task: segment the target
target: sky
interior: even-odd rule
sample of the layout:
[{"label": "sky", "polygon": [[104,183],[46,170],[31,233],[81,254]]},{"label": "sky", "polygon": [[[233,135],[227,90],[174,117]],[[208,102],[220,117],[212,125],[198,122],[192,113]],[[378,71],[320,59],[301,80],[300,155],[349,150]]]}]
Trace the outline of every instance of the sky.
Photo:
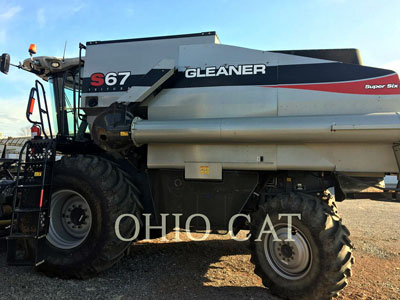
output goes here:
[{"label": "sky", "polygon": [[[12,62],[16,64],[28,57],[28,48],[31,43],[36,43],[39,56],[62,56],[67,41],[66,57],[78,57],[78,45],[87,41],[145,37],[213,31],[217,31],[221,43],[263,50],[312,49],[333,48],[356,48],[360,49],[364,64],[370,66],[391,69],[400,73],[400,0],[285,0],[251,0],[243,1],[229,0],[195,1],[155,0],[107,1],[103,0],[89,1],[76,0],[60,1],[28,1],[0,0],[0,53],[10,53]],[[7,76],[0,72],[0,132],[5,136],[21,136],[21,129],[29,125],[25,119],[25,112],[28,95],[36,77],[35,75],[12,68]]]}]

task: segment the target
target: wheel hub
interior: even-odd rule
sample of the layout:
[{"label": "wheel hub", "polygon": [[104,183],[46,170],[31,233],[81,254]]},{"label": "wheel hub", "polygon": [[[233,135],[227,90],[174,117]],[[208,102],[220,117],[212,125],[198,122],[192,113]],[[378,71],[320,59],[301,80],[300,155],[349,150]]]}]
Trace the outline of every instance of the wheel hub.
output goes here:
[{"label": "wheel hub", "polygon": [[71,190],[60,190],[52,195],[52,201],[50,213],[50,220],[49,233],[47,237],[50,243],[59,248],[64,249],[70,249],[78,246],[85,240],[89,233],[92,221],[91,210],[85,198],[76,192]]},{"label": "wheel hub", "polygon": [[311,249],[308,241],[304,235],[297,229],[292,232],[292,241],[286,241],[288,238],[287,224],[281,225],[275,227],[275,230],[280,241],[273,241],[273,237],[271,233],[265,237],[264,244],[265,255],[272,268],[281,276],[287,279],[293,280],[297,280],[305,276],[311,267],[312,257]]},{"label": "wheel hub", "polygon": [[292,247],[287,244],[283,244],[280,249],[279,249],[284,257],[287,258],[291,259],[293,255],[293,252]]},{"label": "wheel hub", "polygon": [[75,207],[77,208],[73,208],[70,214],[70,219],[73,224],[77,226],[79,226],[83,224],[85,224],[85,220],[87,217],[84,210],[80,207]]}]

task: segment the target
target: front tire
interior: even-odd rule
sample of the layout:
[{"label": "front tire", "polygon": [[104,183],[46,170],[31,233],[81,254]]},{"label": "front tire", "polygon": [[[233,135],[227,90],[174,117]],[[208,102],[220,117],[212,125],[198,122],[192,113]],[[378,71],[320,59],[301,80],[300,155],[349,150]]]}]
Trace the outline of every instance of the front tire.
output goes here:
[{"label": "front tire", "polygon": [[[295,300],[330,299],[346,286],[348,279],[351,275],[351,267],[354,261],[351,251],[352,246],[348,237],[350,233],[345,226],[341,224],[341,220],[328,204],[317,197],[298,193],[278,195],[269,199],[252,215],[251,230],[251,260],[255,265],[255,273],[261,278],[264,285],[269,288],[271,292],[285,299]],[[282,241],[274,241],[272,232],[260,236],[261,231],[269,228],[262,229],[267,213],[280,240],[287,240],[287,218],[279,218],[278,214],[301,214],[301,219],[293,217],[292,229],[293,241],[288,242]],[[260,237],[260,241],[255,240]]]},{"label": "front tire", "polygon": [[[48,275],[66,278],[87,278],[107,269],[117,263],[131,243],[122,241],[117,238],[114,227],[116,219],[122,214],[134,214],[140,219],[141,205],[139,201],[139,191],[128,178],[126,174],[111,162],[100,157],[79,155],[75,157],[64,158],[56,164],[54,169],[52,203],[50,213],[50,226],[46,246],[47,256],[45,262],[39,266],[39,270],[44,272]],[[123,237],[131,237],[135,229],[135,224],[131,218],[123,218],[120,224],[120,232]]]}]

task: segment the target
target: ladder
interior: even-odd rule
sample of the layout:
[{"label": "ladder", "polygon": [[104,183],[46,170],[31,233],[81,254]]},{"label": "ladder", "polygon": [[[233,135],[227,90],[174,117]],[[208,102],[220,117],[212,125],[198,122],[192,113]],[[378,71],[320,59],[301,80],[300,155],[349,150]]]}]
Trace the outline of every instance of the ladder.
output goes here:
[{"label": "ladder", "polygon": [[[43,131],[43,136],[37,136],[25,143],[20,152],[17,169],[17,173],[14,193],[13,198],[13,211],[11,220],[10,233],[7,238],[7,261],[9,265],[29,265],[37,266],[43,263],[46,257],[45,247],[47,234],[49,229],[52,186],[53,171],[56,154],[56,142],[53,138],[48,108],[44,88],[40,82],[36,81],[35,86],[30,93],[26,115],[28,120]],[[40,121],[31,121],[31,117],[35,100],[35,94],[38,102]],[[43,119],[43,115],[47,116],[47,120],[49,133],[46,134]],[[40,96],[41,91],[43,95],[44,106],[43,109]]]}]

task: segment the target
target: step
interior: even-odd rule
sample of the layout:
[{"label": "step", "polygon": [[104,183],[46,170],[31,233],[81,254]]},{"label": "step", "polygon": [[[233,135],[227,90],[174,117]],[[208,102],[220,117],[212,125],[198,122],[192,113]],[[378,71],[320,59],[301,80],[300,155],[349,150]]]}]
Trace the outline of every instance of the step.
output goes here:
[{"label": "step", "polygon": [[26,185],[22,184],[24,185],[18,185],[17,188],[36,188],[41,187],[49,186],[52,184],[45,184],[41,185],[43,184]]},{"label": "step", "polygon": [[43,212],[49,209],[44,207],[43,207],[41,208],[15,208],[13,212],[16,213],[36,213]]},{"label": "step", "polygon": [[16,233],[12,233],[6,238],[7,240],[24,239],[40,239],[47,236],[45,235],[47,234],[42,235],[38,237],[37,238],[36,234],[30,234]]},{"label": "step", "polygon": [[24,259],[20,260],[18,259],[13,258],[15,259],[9,260],[8,259],[7,264],[11,266],[33,266],[34,264],[31,259]]},{"label": "step", "polygon": [[7,261],[8,265],[21,266],[34,266],[36,267],[40,265],[45,262],[46,254],[46,249],[45,247],[46,243],[46,239],[41,239],[47,235],[43,235],[36,240],[35,247],[35,253],[34,257],[26,258],[24,255],[17,257],[17,252],[21,254],[26,253],[21,249],[18,252],[17,248],[17,242],[16,244],[17,239],[7,239]]},{"label": "step", "polygon": [[44,259],[40,261],[35,263],[35,267],[36,267],[44,263],[46,261]]},{"label": "step", "polygon": [[42,164],[46,163],[48,164],[53,161],[50,159],[46,160],[48,161],[43,160],[33,161],[25,162],[21,162],[21,165],[27,165],[38,164]]},{"label": "step", "polygon": [[10,164],[14,163],[18,161],[18,159],[8,158],[0,158],[0,163],[10,163]]},{"label": "step", "polygon": [[11,266],[34,266],[36,267],[40,265],[46,261],[44,259],[39,261],[40,262],[34,262],[33,259],[17,259],[14,257],[13,257],[7,261],[7,264]]}]

